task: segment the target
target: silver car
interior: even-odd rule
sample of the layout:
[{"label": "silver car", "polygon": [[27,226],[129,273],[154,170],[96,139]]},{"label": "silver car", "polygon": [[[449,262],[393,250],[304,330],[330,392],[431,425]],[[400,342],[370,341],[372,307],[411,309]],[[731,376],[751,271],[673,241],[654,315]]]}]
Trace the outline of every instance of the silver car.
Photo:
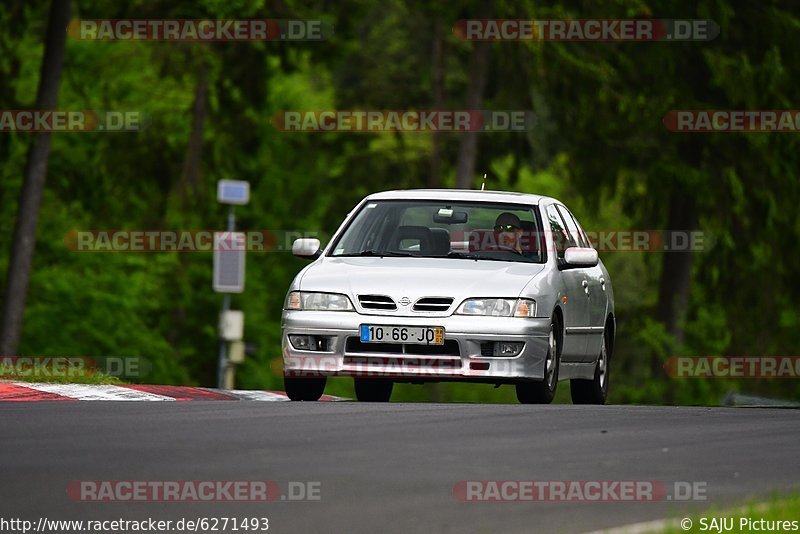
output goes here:
[{"label": "silver car", "polygon": [[523,403],[550,403],[554,397],[559,380],[571,380],[570,392],[574,403],[604,404],[609,391],[609,367],[615,336],[614,298],[610,277],[578,221],[564,205],[554,198],[510,192],[459,190],[410,190],[383,192],[367,196],[348,215],[323,251],[317,239],[299,239],[292,244],[295,256],[315,260],[296,276],[287,295],[282,316],[282,343],[285,391],[292,400],[319,400],[329,376],[352,376],[359,401],[389,401],[394,382],[418,383],[452,381],[515,385],[518,400]]}]

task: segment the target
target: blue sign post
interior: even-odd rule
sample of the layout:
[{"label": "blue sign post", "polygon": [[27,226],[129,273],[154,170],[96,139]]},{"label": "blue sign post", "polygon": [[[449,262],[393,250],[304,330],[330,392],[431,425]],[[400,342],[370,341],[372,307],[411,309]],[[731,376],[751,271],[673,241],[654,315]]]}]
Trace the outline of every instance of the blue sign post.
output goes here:
[{"label": "blue sign post", "polygon": [[[215,235],[214,245],[213,278],[214,291],[224,293],[220,318],[224,318],[230,309],[230,292],[240,293],[244,290],[245,272],[244,266],[246,250],[237,247],[232,250],[220,245],[222,239],[218,240]],[[227,235],[230,240],[235,240],[235,205],[246,205],[249,201],[249,182],[234,180],[219,180],[217,190],[217,199],[219,203],[230,205],[227,221]],[[217,386],[222,389],[225,384],[225,377],[228,366],[226,354],[227,343],[220,332]]]}]

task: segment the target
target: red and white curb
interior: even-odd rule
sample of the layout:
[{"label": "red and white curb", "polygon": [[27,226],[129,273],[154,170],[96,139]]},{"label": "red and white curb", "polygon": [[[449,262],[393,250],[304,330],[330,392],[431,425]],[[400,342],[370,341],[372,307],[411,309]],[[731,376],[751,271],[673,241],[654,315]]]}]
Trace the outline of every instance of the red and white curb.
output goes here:
[{"label": "red and white curb", "polygon": [[[285,392],[253,390],[229,390],[183,386],[139,385],[96,385],[16,382],[0,382],[0,402],[9,401],[90,401],[94,400],[115,401],[200,401],[289,401]],[[347,399],[323,395],[320,401],[338,401]]]}]

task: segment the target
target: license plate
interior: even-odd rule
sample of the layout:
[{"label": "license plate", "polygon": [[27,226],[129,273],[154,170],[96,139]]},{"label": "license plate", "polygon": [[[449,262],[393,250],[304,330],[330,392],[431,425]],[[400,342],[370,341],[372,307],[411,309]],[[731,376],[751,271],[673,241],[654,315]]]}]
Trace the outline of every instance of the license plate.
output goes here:
[{"label": "license plate", "polygon": [[364,342],[420,344],[427,345],[442,345],[444,342],[444,327],[438,327],[391,326],[383,325],[369,325],[365,324],[360,326],[360,341]]}]

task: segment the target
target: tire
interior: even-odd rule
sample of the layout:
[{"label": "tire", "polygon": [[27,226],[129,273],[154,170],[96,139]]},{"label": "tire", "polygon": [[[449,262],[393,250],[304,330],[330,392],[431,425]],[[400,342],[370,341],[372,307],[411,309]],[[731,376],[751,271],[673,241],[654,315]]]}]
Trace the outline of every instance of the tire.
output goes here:
[{"label": "tire", "polygon": [[609,383],[610,357],[608,333],[606,330],[603,338],[603,342],[595,370],[594,378],[592,380],[582,379],[571,379],[570,384],[571,396],[573,404],[590,404],[601,405],[605,404],[608,396]]},{"label": "tire", "polygon": [[554,319],[552,319],[548,343],[548,350],[545,362],[545,375],[542,380],[525,382],[516,384],[516,395],[519,402],[523,404],[547,404],[551,403],[555,396],[558,384],[558,377],[560,361],[560,348],[559,337],[555,334],[560,327],[558,322]]},{"label": "tire", "polygon": [[284,388],[287,395],[291,401],[318,401],[323,394],[327,379],[326,377],[318,378],[288,377],[284,376]]},{"label": "tire", "polygon": [[368,402],[389,402],[393,388],[393,381],[384,379],[372,379],[354,378],[354,384],[357,401]]}]

